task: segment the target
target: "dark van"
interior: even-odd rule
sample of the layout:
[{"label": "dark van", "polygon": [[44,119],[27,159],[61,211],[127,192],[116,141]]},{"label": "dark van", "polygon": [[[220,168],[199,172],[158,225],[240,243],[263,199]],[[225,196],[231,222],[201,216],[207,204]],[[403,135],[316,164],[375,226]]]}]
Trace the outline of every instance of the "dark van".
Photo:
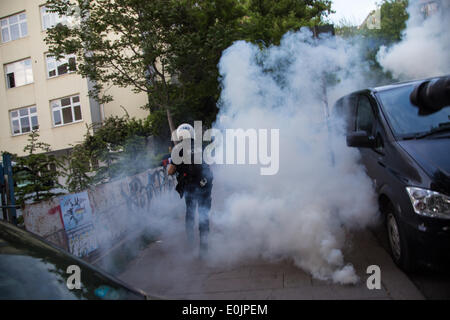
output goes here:
[{"label": "dark van", "polygon": [[339,99],[333,110],[346,119],[347,146],[359,148],[367,173],[373,180],[378,194],[379,206],[385,220],[392,257],[396,264],[405,270],[411,270],[420,262],[429,263],[450,261],[450,76],[402,83],[358,91]]}]

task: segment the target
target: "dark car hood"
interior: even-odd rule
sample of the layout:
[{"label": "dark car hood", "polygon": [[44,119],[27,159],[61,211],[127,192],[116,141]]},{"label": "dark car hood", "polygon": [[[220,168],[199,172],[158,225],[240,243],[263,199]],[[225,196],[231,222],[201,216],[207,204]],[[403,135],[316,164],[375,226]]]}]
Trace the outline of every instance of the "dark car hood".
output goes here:
[{"label": "dark car hood", "polygon": [[409,140],[397,141],[400,145],[418,164],[432,180],[432,184],[438,189],[446,193],[450,193],[450,137],[444,137],[446,138],[413,140]]}]

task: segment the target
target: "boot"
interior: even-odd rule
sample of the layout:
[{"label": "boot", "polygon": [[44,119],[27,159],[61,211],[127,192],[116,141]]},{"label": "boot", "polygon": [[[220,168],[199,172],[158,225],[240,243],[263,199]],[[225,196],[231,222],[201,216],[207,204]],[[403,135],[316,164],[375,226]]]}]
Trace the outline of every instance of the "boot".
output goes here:
[{"label": "boot", "polygon": [[191,230],[187,228],[186,231],[187,242],[187,246],[188,250],[193,251],[195,246],[194,243],[195,243],[194,234],[193,230]]},{"label": "boot", "polygon": [[200,243],[199,252],[199,256],[201,260],[206,260],[208,252],[208,248],[207,235],[202,234],[201,236],[200,234]]}]

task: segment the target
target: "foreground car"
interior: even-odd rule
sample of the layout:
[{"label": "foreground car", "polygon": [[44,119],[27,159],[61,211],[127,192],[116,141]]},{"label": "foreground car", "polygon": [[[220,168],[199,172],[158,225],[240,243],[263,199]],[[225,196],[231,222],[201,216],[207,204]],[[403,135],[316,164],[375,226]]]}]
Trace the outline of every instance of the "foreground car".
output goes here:
[{"label": "foreground car", "polygon": [[[9,299],[113,299],[144,299],[149,298],[142,292],[132,288],[95,267],[76,257],[71,255],[40,238],[28,232],[18,228],[7,222],[0,220],[0,300]],[[69,278],[74,273],[72,265],[79,268],[80,289],[69,289],[68,284],[73,284],[73,278]]]},{"label": "foreground car", "polygon": [[[449,92],[450,76],[403,83],[359,91],[346,96],[337,101],[334,111],[346,119],[347,145],[360,148],[362,161],[375,184],[379,199],[380,210],[384,215],[393,260],[404,270],[409,270],[415,267],[419,261],[430,263],[450,260],[450,113]],[[441,91],[436,99],[432,96],[418,99],[417,90],[426,85],[433,85]],[[413,105],[419,100],[420,107]],[[426,94],[433,92],[427,89]]]}]

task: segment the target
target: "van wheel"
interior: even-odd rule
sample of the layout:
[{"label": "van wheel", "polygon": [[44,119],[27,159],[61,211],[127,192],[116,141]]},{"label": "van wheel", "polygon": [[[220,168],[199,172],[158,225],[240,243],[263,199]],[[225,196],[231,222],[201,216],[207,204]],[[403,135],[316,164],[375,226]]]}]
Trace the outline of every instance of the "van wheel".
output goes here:
[{"label": "van wheel", "polygon": [[399,267],[405,271],[412,271],[414,267],[412,261],[411,256],[411,252],[408,245],[405,233],[402,227],[398,223],[398,219],[394,209],[392,205],[387,208],[386,219],[386,225],[391,255],[394,261]]}]

